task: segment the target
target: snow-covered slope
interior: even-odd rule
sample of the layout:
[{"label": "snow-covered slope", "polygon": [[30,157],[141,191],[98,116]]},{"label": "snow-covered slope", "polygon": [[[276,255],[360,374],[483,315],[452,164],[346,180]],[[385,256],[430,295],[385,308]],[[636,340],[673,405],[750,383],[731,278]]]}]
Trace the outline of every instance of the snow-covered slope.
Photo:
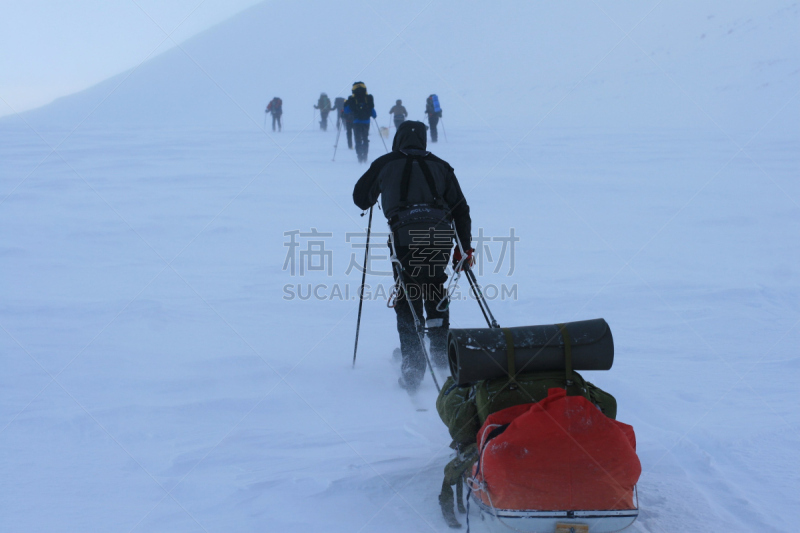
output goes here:
[{"label": "snow-covered slope", "polygon": [[544,127],[573,126],[619,129],[666,127],[715,127],[715,123],[734,133],[758,130],[762,117],[776,113],[795,92],[800,82],[797,3],[784,1],[614,2],[434,2],[414,0],[402,4],[348,0],[333,4],[319,0],[296,2],[265,1],[135,69],[27,115],[38,126],[72,127],[92,112],[86,124],[205,125],[247,127],[260,122],[266,102],[276,94],[284,99],[288,125],[303,125],[312,115],[311,105],[322,90],[332,95],[346,95],[353,80],[364,80],[377,100],[381,120],[388,124],[386,113],[396,98],[403,98],[413,118],[421,118],[426,95],[436,91],[442,98],[446,121],[454,126],[529,127],[541,121]]},{"label": "snow-covered slope", "polygon": [[[177,48],[125,75],[26,115],[0,124],[0,531],[294,531],[369,532],[448,531],[436,502],[450,440],[434,409],[435,389],[427,377],[414,404],[397,385],[395,317],[382,300],[365,302],[357,366],[351,369],[359,273],[347,267],[364,253],[358,246],[366,221],[351,203],[352,184],[364,169],[341,141],[335,163],[331,159],[336,130],[318,131],[310,108],[320,91],[345,93],[354,79],[364,79],[376,97],[383,125],[391,102],[401,97],[416,119],[428,92],[441,94],[449,139],[430,148],[453,164],[472,210],[476,235],[518,238],[513,271],[499,241],[484,242],[482,283],[517,287],[517,297],[491,301],[499,322],[510,326],[606,317],[615,336],[614,369],[585,376],[618,398],[619,419],[634,426],[643,467],[637,532],[790,531],[799,523],[800,369],[800,180],[797,5],[791,2],[493,2],[376,3],[343,1],[333,4],[310,1],[264,3],[192,40]],[[331,253],[331,270],[292,276],[286,263],[319,239]],[[260,130],[264,103],[276,93],[285,100],[287,128],[279,136]],[[483,320],[472,300],[452,304],[452,323],[458,327],[479,327]],[[501,531],[500,524],[473,516],[474,532]],[[371,290],[392,285],[386,277],[371,275]],[[373,131],[370,158],[384,149]],[[381,211],[375,211],[374,231],[385,230]],[[289,235],[304,232],[293,255]],[[372,267],[388,271],[387,260],[377,258]],[[384,253],[383,239],[376,235],[376,257]]]}]

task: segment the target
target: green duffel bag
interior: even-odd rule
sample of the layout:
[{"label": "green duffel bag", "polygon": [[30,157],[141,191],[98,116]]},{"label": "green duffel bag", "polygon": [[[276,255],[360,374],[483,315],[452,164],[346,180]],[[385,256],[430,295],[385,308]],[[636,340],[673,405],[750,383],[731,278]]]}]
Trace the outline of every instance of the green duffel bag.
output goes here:
[{"label": "green duffel bag", "polygon": [[569,395],[579,395],[585,397],[600,408],[605,415],[613,419],[616,417],[617,406],[615,398],[611,395],[587,381],[577,372],[572,372],[572,378],[568,384],[565,372],[559,371],[541,372],[518,375],[511,379],[498,379],[479,382],[475,387],[475,402],[479,421],[481,426],[489,415],[506,408],[518,405],[537,402],[547,397],[549,388],[566,388]]},{"label": "green duffel bag", "polygon": [[597,406],[598,406],[605,415],[612,419],[616,419],[617,409],[617,403],[615,397],[609,393],[601,389],[590,382],[585,381],[586,388],[588,393],[588,399]]},{"label": "green duffel bag", "polygon": [[436,407],[440,417],[447,426],[454,445],[467,445],[475,443],[476,436],[481,426],[478,418],[473,386],[458,387],[452,377],[448,377],[443,386],[436,401]]}]

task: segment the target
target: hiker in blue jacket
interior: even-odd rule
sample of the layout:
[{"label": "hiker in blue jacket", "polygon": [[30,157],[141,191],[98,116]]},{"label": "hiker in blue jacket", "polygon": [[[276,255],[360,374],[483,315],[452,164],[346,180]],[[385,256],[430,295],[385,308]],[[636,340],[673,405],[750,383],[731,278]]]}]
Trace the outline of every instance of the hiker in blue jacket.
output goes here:
[{"label": "hiker in blue jacket", "polygon": [[345,103],[344,108],[345,115],[352,115],[353,132],[355,139],[355,148],[359,162],[366,162],[368,157],[368,138],[371,119],[377,117],[375,109],[373,96],[367,93],[366,85],[362,82],[355,82],[352,88],[352,94]]}]

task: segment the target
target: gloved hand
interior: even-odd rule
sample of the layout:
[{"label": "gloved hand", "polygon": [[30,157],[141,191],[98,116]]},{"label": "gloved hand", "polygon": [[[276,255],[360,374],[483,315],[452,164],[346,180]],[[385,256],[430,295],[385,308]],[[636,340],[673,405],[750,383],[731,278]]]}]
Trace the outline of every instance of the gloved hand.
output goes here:
[{"label": "gloved hand", "polygon": [[460,249],[456,247],[453,253],[453,266],[454,270],[459,271],[463,270],[465,266],[472,268],[475,263],[475,259],[473,255],[474,249],[471,248],[466,250],[466,258],[459,268],[459,263],[462,259],[462,255]]}]

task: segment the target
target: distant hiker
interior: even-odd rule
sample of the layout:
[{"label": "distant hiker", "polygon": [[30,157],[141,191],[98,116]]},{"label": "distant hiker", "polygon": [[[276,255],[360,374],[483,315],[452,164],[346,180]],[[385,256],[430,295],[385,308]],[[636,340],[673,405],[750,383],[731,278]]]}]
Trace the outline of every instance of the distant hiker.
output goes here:
[{"label": "distant hiker", "polygon": [[389,113],[394,116],[394,122],[396,129],[403,123],[408,115],[406,109],[402,104],[402,100],[398,99],[395,106],[392,107]]},{"label": "distant hiker", "polygon": [[437,95],[432,93],[426,100],[426,108],[425,113],[427,114],[430,127],[431,142],[435,143],[438,142],[438,136],[437,127],[439,120],[442,116],[442,112]]},{"label": "distant hiker", "polygon": [[366,85],[362,82],[355,82],[352,87],[352,94],[345,103],[344,110],[345,115],[350,115],[352,118],[352,124],[355,141],[355,148],[359,162],[366,162],[368,157],[368,138],[371,118],[375,118],[377,115],[374,108],[374,101],[373,96],[367,93]]},{"label": "distant hiker", "polygon": [[[398,259],[404,267],[403,275],[409,295],[399,294],[395,307],[402,358],[402,375],[398,383],[410,392],[416,390],[425,374],[426,363],[407,298],[411,301],[419,319],[423,321],[423,306],[426,314],[431,357],[435,365],[444,366],[447,361],[446,345],[449,326],[448,302],[443,302],[444,311],[438,311],[437,306],[446,296],[444,285],[447,280],[446,270],[453,241],[451,220],[455,222],[456,231],[467,255],[465,262],[472,265],[471,232],[470,210],[453,170],[448,163],[426,151],[427,129],[423,122],[405,121],[400,125],[394,138],[392,152],[376,159],[355,185],[353,195],[354,203],[363,210],[370,209],[381,195],[382,209],[388,220]],[[463,258],[457,247],[452,259],[455,265]]]},{"label": "distant hiker", "polygon": [[277,131],[281,131],[282,127],[281,123],[282,107],[282,100],[278,97],[274,97],[269,103],[265,111],[272,114],[272,130],[276,132],[276,124],[277,126]]},{"label": "distant hiker", "polygon": [[337,129],[341,128],[341,124],[343,119],[343,110],[345,99],[342,97],[336,97],[334,102],[332,105],[332,109],[337,111]]},{"label": "distant hiker", "polygon": [[349,149],[353,149],[352,134],[353,129],[352,124],[352,114],[345,114],[344,111],[345,99],[341,97],[337,97],[332,108],[337,110],[337,130],[340,128],[346,128],[346,134]]},{"label": "distant hiker", "polygon": [[326,131],[327,129],[327,123],[328,115],[331,110],[331,103],[326,93],[322,92],[319,98],[317,105],[313,106],[320,111],[320,126],[321,130]]}]

